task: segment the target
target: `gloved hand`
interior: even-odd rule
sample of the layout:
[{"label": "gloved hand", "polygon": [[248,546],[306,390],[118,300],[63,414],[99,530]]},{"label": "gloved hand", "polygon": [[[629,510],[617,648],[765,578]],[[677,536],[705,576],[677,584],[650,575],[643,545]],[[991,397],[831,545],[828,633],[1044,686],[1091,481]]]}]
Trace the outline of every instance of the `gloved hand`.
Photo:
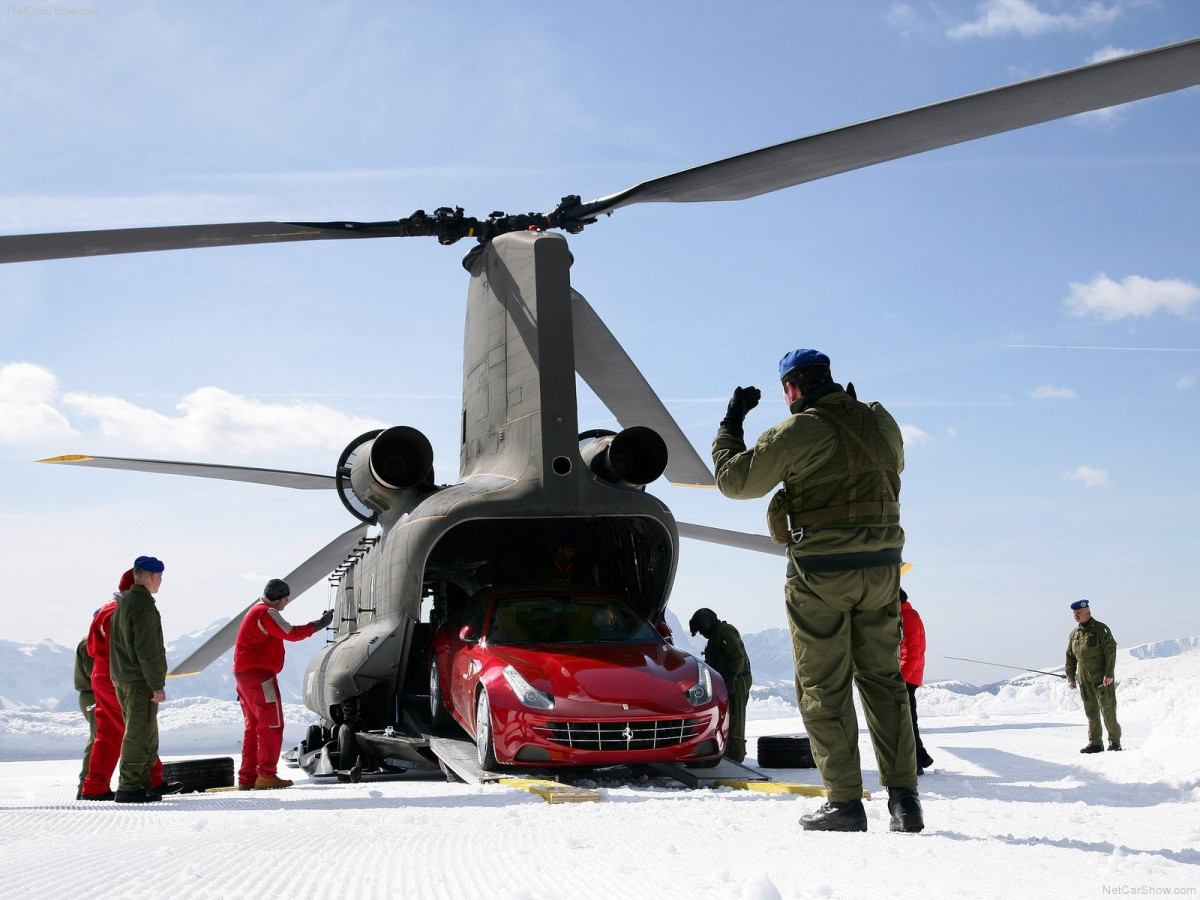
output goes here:
[{"label": "gloved hand", "polygon": [[757,406],[761,397],[761,391],[754,386],[744,387],[738,386],[734,391],[729,401],[725,418],[720,423],[722,428],[736,434],[741,435],[743,422],[748,412]]},{"label": "gloved hand", "polygon": [[319,631],[328,627],[331,623],[333,619],[333,610],[327,610],[319,619],[314,620],[310,623],[314,628],[314,630]]}]

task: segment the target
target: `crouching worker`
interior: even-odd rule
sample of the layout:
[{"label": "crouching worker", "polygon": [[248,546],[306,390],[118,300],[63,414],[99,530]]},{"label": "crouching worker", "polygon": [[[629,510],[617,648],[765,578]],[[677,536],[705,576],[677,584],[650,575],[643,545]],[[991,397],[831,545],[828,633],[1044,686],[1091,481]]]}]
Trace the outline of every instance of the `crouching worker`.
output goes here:
[{"label": "crouching worker", "polygon": [[283,711],[276,677],[283,667],[285,656],[283,642],[303,640],[329,625],[334,614],[330,609],[319,619],[303,625],[290,625],[280,613],[290,602],[290,588],[283,580],[273,579],[265,586],[263,596],[247,613],[239,629],[234,650],[233,672],[245,723],[241,763],[238,775],[238,790],[288,788],[294,782],[277,777],[277,765],[282,745],[284,724]]}]

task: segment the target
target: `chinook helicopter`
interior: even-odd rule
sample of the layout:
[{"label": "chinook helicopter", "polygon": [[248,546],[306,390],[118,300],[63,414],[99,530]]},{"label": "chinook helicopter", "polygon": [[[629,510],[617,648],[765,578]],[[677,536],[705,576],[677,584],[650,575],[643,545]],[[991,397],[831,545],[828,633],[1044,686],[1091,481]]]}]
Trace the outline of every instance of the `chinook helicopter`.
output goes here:
[{"label": "chinook helicopter", "polygon": [[[740,200],[918,153],[1200,84],[1200,38],[986,91],[791,141],[661,177],[592,201],[567,195],[551,212],[469,218],[462,209],[445,207],[388,222],[264,222],[129,229],[0,237],[0,263],[205,247],[333,239],[430,236],[447,245],[469,237],[477,242],[462,263],[470,275],[466,312],[458,481],[436,484],[431,445],[421,432],[404,424],[351,439],[329,475],[157,460],[63,456],[45,462],[196,476],[335,492],[356,523],[286,576],[296,596],[329,575],[337,587],[334,639],[310,661],[303,683],[305,705],[322,718],[306,735],[300,759],[310,772],[327,774],[361,762],[392,768],[431,764],[430,647],[438,628],[457,621],[465,604],[482,589],[516,590],[535,580],[534,564],[566,530],[595,571],[595,586],[621,596],[652,624],[662,622],[675,573],[680,536],[780,555],[768,538],[680,522],[645,488],[664,475],[674,484],[713,485],[713,474],[590,304],[570,283],[571,253],[561,231],[574,235],[623,207],[644,203]],[[580,431],[575,391],[577,372],[620,422],[621,432]],[[171,672],[177,676],[197,672],[232,647],[241,614]]]}]

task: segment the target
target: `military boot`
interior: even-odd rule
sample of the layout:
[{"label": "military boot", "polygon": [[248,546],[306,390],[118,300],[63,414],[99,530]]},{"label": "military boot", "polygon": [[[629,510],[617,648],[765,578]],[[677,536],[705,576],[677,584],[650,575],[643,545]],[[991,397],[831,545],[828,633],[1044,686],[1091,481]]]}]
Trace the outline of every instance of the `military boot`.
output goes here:
[{"label": "military boot", "polygon": [[863,832],[867,831],[867,819],[861,799],[851,801],[827,802],[814,812],[800,818],[800,824],[805,831]]},{"label": "military boot", "polygon": [[924,826],[922,809],[919,799],[918,792],[915,788],[899,787],[889,787],[888,809],[891,816],[890,831],[898,832],[916,833],[922,831]]},{"label": "military boot", "polygon": [[1100,744],[1089,744],[1080,749],[1080,753],[1088,754],[1104,752],[1104,747]]},{"label": "military boot", "polygon": [[1119,741],[1111,741],[1108,747],[1108,751],[1122,751],[1122,747]]}]

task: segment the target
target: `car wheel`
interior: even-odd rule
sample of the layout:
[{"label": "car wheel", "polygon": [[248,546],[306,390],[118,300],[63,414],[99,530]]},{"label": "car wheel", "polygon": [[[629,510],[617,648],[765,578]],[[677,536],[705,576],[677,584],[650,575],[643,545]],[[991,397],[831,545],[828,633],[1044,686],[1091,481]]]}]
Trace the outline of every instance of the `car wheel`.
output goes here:
[{"label": "car wheel", "polygon": [[444,703],[438,662],[435,657],[431,665],[429,692],[431,719],[432,728],[439,729],[448,726],[452,721]]},{"label": "car wheel", "polygon": [[486,691],[481,689],[477,703],[475,726],[477,757],[480,767],[486,771],[495,771],[497,767],[492,736],[492,725],[490,715],[490,706]]}]

